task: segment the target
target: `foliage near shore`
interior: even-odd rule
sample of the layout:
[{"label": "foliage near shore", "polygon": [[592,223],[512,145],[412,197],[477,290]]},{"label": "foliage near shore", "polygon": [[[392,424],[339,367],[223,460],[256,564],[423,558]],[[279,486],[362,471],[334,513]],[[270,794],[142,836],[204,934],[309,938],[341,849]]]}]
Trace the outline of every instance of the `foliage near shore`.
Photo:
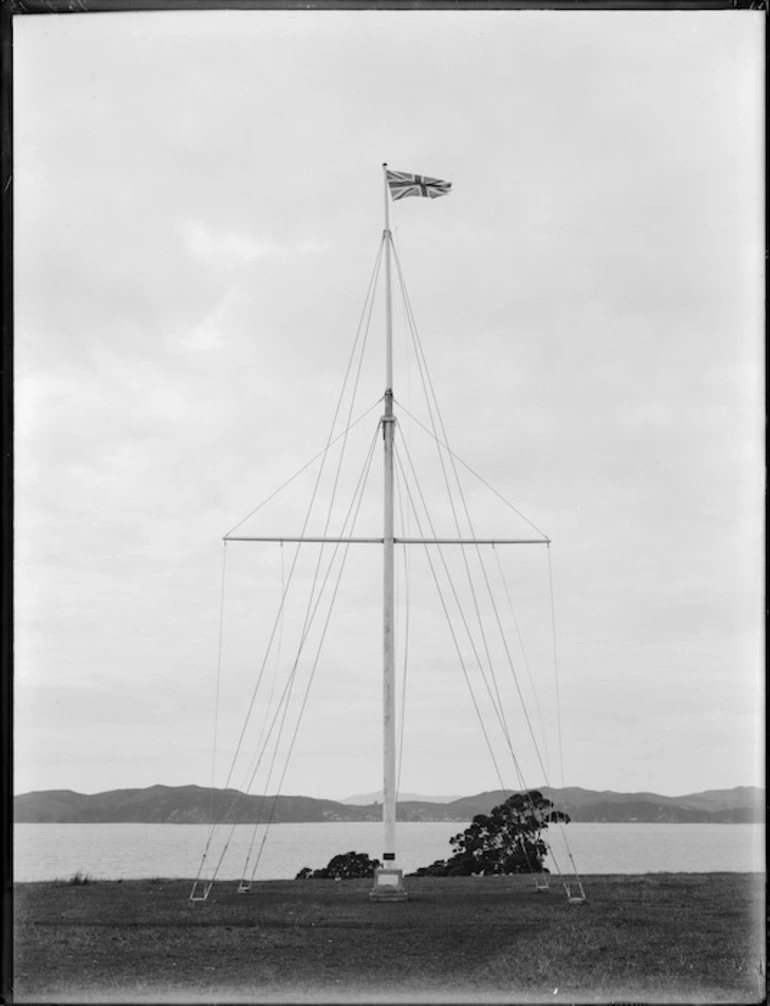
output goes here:
[{"label": "foliage near shore", "polygon": [[764,874],[660,874],[584,878],[589,903],[571,907],[553,876],[549,891],[537,893],[530,876],[416,878],[407,882],[409,901],[398,904],[370,903],[371,880],[257,882],[249,895],[238,895],[236,882],[216,883],[206,903],[189,904],[190,881],[93,882],[88,885],[20,884],[15,889],[15,1001],[88,1003],[180,1001],[185,1002],[538,1002],[598,1003],[612,1001],[712,1003],[760,1003],[765,987],[763,916]]},{"label": "foliage near shore", "polygon": [[325,867],[313,870],[306,866],[296,875],[295,879],[329,879],[333,880],[373,878],[376,870],[380,865],[380,861],[376,859],[371,859],[366,853],[350,852],[333,857]]},{"label": "foliage near shore", "polygon": [[492,809],[489,815],[476,814],[467,829],[449,839],[453,854],[448,860],[438,860],[429,866],[418,869],[412,876],[434,876],[439,877],[504,875],[548,872],[544,864],[548,849],[543,835],[551,823],[569,823],[569,816],[555,808],[538,790],[513,794]]}]

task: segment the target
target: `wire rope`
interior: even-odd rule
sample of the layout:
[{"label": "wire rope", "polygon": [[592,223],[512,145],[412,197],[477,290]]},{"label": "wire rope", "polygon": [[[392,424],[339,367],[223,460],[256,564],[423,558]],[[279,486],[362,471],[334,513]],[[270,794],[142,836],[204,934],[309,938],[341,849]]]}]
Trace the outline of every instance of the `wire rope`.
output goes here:
[{"label": "wire rope", "polygon": [[[435,421],[433,415],[434,408],[445,446],[449,455],[454,477],[471,537],[475,539],[475,531],[453,454],[448,446],[448,438],[417,326],[414,318],[399,261],[397,265],[402,292],[407,310],[416,358],[433,430],[432,435],[437,447],[437,452],[458,536],[463,536],[446,468],[441,450],[441,442],[436,433]],[[463,560],[484,647],[490,674],[494,684],[497,700],[503,717],[504,709],[501,698],[475,589],[465,550],[462,549]],[[504,636],[497,612],[496,603],[479,545],[475,543],[475,551],[504,642]]]},{"label": "wire rope", "polygon": [[[426,402],[432,422],[432,414],[430,404],[430,397],[435,404],[444,436],[443,446],[452,456],[453,453],[446,442],[446,436],[443,422],[440,418],[440,412],[437,399],[420,338],[405,281],[398,256],[394,250],[394,255],[401,292],[410,322],[410,327],[415,343],[416,357],[419,364],[420,356],[425,364],[425,372],[430,390],[430,396],[426,395]],[[548,537],[507,500],[505,502],[531,527],[544,537]],[[435,428],[431,436],[436,437]],[[492,491],[497,492],[490,485],[489,487]]]},{"label": "wire rope", "polygon": [[[536,816],[536,808],[530,791],[526,784],[515,754],[496,683],[496,679],[493,671],[492,676],[498,700],[496,704],[481,666],[481,663],[460,605],[459,599],[455,592],[455,599],[459,609],[485,685],[494,709],[497,713],[501,729],[508,746],[520,784],[530,804],[534,816]],[[490,598],[500,631],[506,653],[538,761],[546,781],[548,784],[548,772],[543,762],[515,669],[510,654],[497,607],[486,572],[482,561],[482,568],[489,590]],[[553,849],[548,842],[544,840],[558,873],[562,873]],[[571,851],[562,827],[561,831],[570,859],[574,862]],[[407,451],[407,457],[416,483],[419,487],[414,466]],[[445,571],[451,583],[451,579],[445,564]],[[431,532],[436,535],[431,523]],[[427,509],[423,498],[423,506]],[[439,554],[444,558],[439,548]]]},{"label": "wire rope", "polygon": [[[418,367],[435,440],[444,482],[457,532],[460,537],[462,532],[446,468],[439,444],[434,417],[434,409],[449,454],[454,477],[471,536],[475,539],[475,532],[460,478],[451,451],[448,447],[448,439],[417,327],[412,312],[402,272],[397,259],[397,265],[403,298],[407,308]],[[512,673],[534,748],[544,776],[548,776],[531,723],[514,665],[480,546],[475,542],[475,551],[504,648],[510,669]],[[513,755],[509,730],[485,631],[471,572],[464,548],[462,551],[463,561],[486,658],[489,674],[493,684],[501,728]],[[495,701],[490,692],[490,698],[495,706]]]},{"label": "wire rope", "polygon": [[[399,722],[398,755],[398,764],[396,778],[396,799],[400,791],[403,762],[403,754],[405,739],[406,715],[406,701],[410,624],[410,591],[409,548],[396,550],[396,557],[402,557],[404,592],[404,624],[403,671],[401,689],[401,706]],[[395,479],[398,502],[398,509],[403,537],[409,537],[408,510],[404,511],[403,498],[397,469]],[[405,338],[403,344],[406,363],[404,369],[406,376],[407,398],[411,404],[412,398],[412,369],[410,353],[412,346],[410,340]],[[406,304],[402,299],[403,319],[403,328],[408,330],[408,317]],[[407,444],[412,430],[405,432],[402,423],[396,427],[401,433]]]},{"label": "wire rope", "polygon": [[353,429],[365,418],[382,402],[383,396],[379,396],[372,404],[323,448],[318,452],[287,480],[254,508],[232,528],[227,532],[224,538],[226,540],[249,519],[286,488],[304,472],[342,438]]},{"label": "wire rope", "polygon": [[[541,536],[546,543],[549,539],[547,535],[533,523],[513,504],[457,454],[449,448],[447,444],[439,439],[439,444],[462,465],[479,481]],[[404,413],[426,433],[430,436],[437,439],[435,434],[415,416],[398,400],[394,398],[394,401]]]},{"label": "wire rope", "polygon": [[[516,615],[502,563],[499,556],[499,552],[493,544],[491,548],[495,557],[502,585],[521,650],[523,660],[532,692],[534,696],[543,745],[546,767],[550,773],[550,764],[546,731],[541,709],[531,669],[519,623]],[[546,775],[546,783],[550,786],[550,776]]]},{"label": "wire rope", "polygon": [[[396,784],[396,793],[400,792],[401,773],[403,762],[403,750],[405,733],[406,695],[409,643],[410,621],[409,549],[397,550],[403,557],[404,585],[404,645],[403,668],[401,695],[401,712],[399,725],[398,764]],[[396,470],[396,484],[399,512],[402,527],[406,528],[406,524],[400,480],[398,478],[398,470]]]},{"label": "wire rope", "polygon": [[[454,496],[438,439],[435,435],[434,407],[445,440],[448,439],[430,378],[424,353],[414,321],[410,318],[410,330],[414,342],[415,354],[431,421],[434,426],[434,437],[437,447],[437,453],[457,535],[461,538],[463,533],[455,504]],[[488,641],[468,560],[466,550],[462,548],[461,553],[481,639],[487,663],[488,672],[493,683],[497,703],[501,718],[505,717],[504,708],[497,681]],[[459,490],[471,536],[475,536],[457,471],[453,463],[453,471]],[[474,546],[483,570],[483,565],[478,544]],[[405,285],[402,289],[406,300]],[[431,406],[431,395],[434,401]]]},{"label": "wire rope", "polygon": [[[476,643],[465,615],[445,558],[444,550],[438,545],[438,552],[456,604],[480,673],[504,736],[510,745],[510,735],[499,694],[493,695],[492,690],[483,669],[483,664]],[[410,452],[405,447],[405,452],[416,487],[433,537],[437,537],[436,531],[425,500]]]},{"label": "wire rope", "polygon": [[[468,672],[459,642],[457,638],[428,545],[423,546],[449,630],[478,721],[503,795],[507,799],[509,792],[504,782]],[[401,462],[400,455],[396,451],[396,458],[419,533],[423,533],[419,514],[406,477],[406,473]],[[534,803],[527,789],[521,769],[508,736],[508,745],[519,784],[529,797],[535,819],[536,815]],[[462,618],[467,632],[468,630],[443,554],[443,550],[439,544],[438,551]],[[416,475],[410,462],[415,483],[431,530],[432,524]],[[521,849],[531,874],[537,874],[524,843]],[[487,684],[482,671],[482,678]]]},{"label": "wire rope", "polygon": [[[274,818],[276,807],[297,737],[319,661],[322,648],[325,640],[350,547],[349,541],[343,551],[339,569],[309,677],[293,733],[267,823],[250,879],[252,880],[257,870],[270,828]],[[350,535],[354,531],[371,467],[376,443],[376,431],[369,450],[362,475],[351,506],[355,503],[350,528]],[[327,578],[331,571],[332,565],[330,562],[327,572]],[[335,543],[335,552],[338,550],[340,543]],[[319,605],[323,587],[318,599]],[[347,518],[343,526],[347,528]]]},{"label": "wire rope", "polygon": [[[454,454],[448,446],[448,439],[417,327],[415,322],[398,257],[394,251],[402,295],[405,304],[427,407],[433,431],[432,435],[438,446],[443,443],[450,456],[453,472],[472,537],[475,533],[460,479],[454,461]],[[535,751],[543,773],[547,780],[548,774],[539,750],[503,628],[487,571],[478,543],[475,543],[475,549],[505,650]],[[508,743],[512,757],[515,759],[497,682],[470,569],[463,549],[464,563],[487,661],[497,700],[496,709],[503,734]],[[438,455],[451,509],[458,535],[462,533],[442,454],[439,446]],[[437,437],[434,407],[443,437],[443,442]],[[513,507],[529,525],[542,534],[533,524]],[[482,677],[489,692],[487,681],[482,671]],[[490,697],[494,708],[495,702],[490,691]],[[533,813],[536,811],[530,794]],[[476,654],[480,672],[481,665]]]},{"label": "wire rope", "polygon": [[222,662],[226,572],[227,542],[223,540],[222,565],[220,592],[219,621],[217,655],[212,754],[209,808],[209,829],[203,853],[191,894],[193,896],[202,874],[208,854],[215,829],[215,821],[213,809],[216,762],[218,739],[218,726],[220,699],[220,689]]},{"label": "wire rope", "polygon": [[[367,319],[366,330],[367,335],[373,307],[375,293],[385,242],[385,234],[381,239],[366,294],[342,385],[326,445],[318,454],[277,490],[258,505],[227,533],[226,537],[230,535],[295,478],[319,457],[325,455],[332,443],[341,437],[346,435],[351,427],[349,425],[333,442],[331,439],[338,416],[344,392],[349,376],[356,348],[361,335],[364,319]],[[381,399],[380,397],[359,419],[363,418]]]},{"label": "wire rope", "polygon": [[[325,450],[322,453],[322,460],[299,537],[304,537],[317,495],[336,424],[342,404],[344,394],[350,374],[355,354],[361,335],[361,329],[369,299],[373,292],[379,270],[379,264],[382,256],[383,238],[375,264],[375,270],[370,281],[364,308],[350,355],[331,424]],[[273,641],[278,618],[283,610],[287,593],[296,567],[302,543],[298,542],[288,579],[287,588],[282,596],[278,614],[269,642],[268,647],[249,705],[243,728],[241,732],[226,783],[225,788],[229,785],[253,708]]]},{"label": "wire rope", "polygon": [[[366,310],[359,325],[359,330],[365,316],[364,336],[362,342],[347,415],[348,425],[352,414],[359,383],[372,315],[374,300],[373,295],[368,301],[368,313]],[[328,505],[322,533],[323,538],[327,534],[331,521],[334,504],[339,484],[347,441],[347,433],[345,431],[333,480],[331,495]],[[318,552],[313,580],[313,584],[305,616],[306,621],[312,605],[313,596],[318,579],[319,572],[323,561],[324,547],[323,543]],[[381,243],[380,252],[377,262],[377,271],[370,286],[372,293],[379,267],[383,245]],[[327,573],[337,553],[336,548],[332,554]]]},{"label": "wire rope", "polygon": [[[304,537],[317,496],[331,446],[342,440],[340,455],[333,477],[331,496],[326,515],[323,533],[325,537],[331,523],[333,508],[338,491],[348,434],[381,401],[381,397],[354,421],[350,421],[354,407],[372,315],[375,291],[385,244],[389,236],[385,232],[379,247],[356,335],[325,446],[317,455],[277,490],[256,507],[225,536],[225,546],[230,535],[320,457],[322,461],[305,517],[300,537]],[[437,446],[437,452],[457,534],[462,537],[461,525],[452,488],[441,448],[447,451],[465,517],[473,537],[473,526],[455,461],[459,462],[532,528],[550,545],[548,537],[511,503],[448,447],[448,440],[422,346],[403,279],[399,260],[394,247],[394,253],[409,329],[433,431],[425,426],[403,406],[399,405],[406,415],[433,438]],[[337,542],[322,577],[321,573],[325,544],[319,550],[296,655],[290,674],[278,703],[265,741],[259,753],[245,794],[239,793],[226,813],[249,792],[268,746],[272,732],[280,715],[280,724],[271,756],[267,781],[268,787],[273,774],[289,710],[292,695],[297,679],[297,671],[301,657],[324,596],[341,543]],[[538,821],[530,792],[526,790],[523,774],[514,750],[496,677],[492,658],[472,574],[464,547],[461,549],[463,562],[476,616],[476,620],[492,686],[490,687],[473,633],[463,612],[458,594],[442,548],[437,545],[442,568],[458,610],[480,674],[509,750],[518,779],[532,806],[533,820]],[[274,816],[278,800],[301,724],[334,608],[350,546],[349,541],[344,548],[310,671],[301,701],[275,794],[251,875],[252,880],[257,870]],[[476,696],[437,571],[428,545],[424,544],[425,552],[474,708],[503,793],[507,794],[498,763]],[[283,550],[281,556],[282,590],[281,599],[265,654],[251,698],[224,788],[228,787],[241,749],[276,633],[276,627],[280,624],[282,632],[284,607],[294,574],[302,542],[298,542],[288,578],[284,583],[284,571]],[[485,581],[496,620],[539,762],[547,780],[548,773],[543,764],[502,625],[483,556],[478,543],[474,542],[478,561]],[[409,564],[405,548],[403,562],[405,609],[404,662],[397,790],[400,786],[404,738],[406,684],[407,679],[409,626]],[[377,433],[381,424],[379,422],[342,526],[341,537],[351,518],[351,534],[358,518],[372,462]],[[549,547],[549,580],[551,611],[551,624],[554,655],[554,669],[556,688],[561,776],[563,786],[564,778],[555,617],[552,567]],[[213,818],[213,788],[217,742],[218,714],[224,616],[225,572],[225,555],[223,555],[222,590],[220,602],[220,628],[217,679],[217,696],[214,731],[214,754],[212,762],[212,786],[210,818]],[[402,485],[421,535],[422,523],[399,452],[394,451],[401,479],[396,481],[401,522],[405,527]],[[341,411],[343,399],[363,329],[363,334],[352,389],[352,393],[343,431],[334,437],[334,431]],[[433,522],[406,443],[405,454],[411,470],[417,493],[431,531],[436,538]],[[520,631],[498,556],[493,547],[521,647],[530,682],[535,690]],[[268,797],[263,794],[259,814],[247,855],[243,877],[245,881],[259,826],[262,822],[262,809]],[[564,831],[562,823],[558,821],[583,899],[582,885]],[[269,711],[274,692],[281,645],[281,636],[279,635],[276,668],[267,705]],[[224,849],[211,879],[211,884],[221,865],[235,827],[234,821]],[[200,877],[215,827],[212,825],[196,883]],[[523,850],[531,872],[535,873],[524,845]],[[561,874],[554,852],[549,849],[557,870]],[[437,434],[434,408],[442,436]],[[267,712],[258,747],[261,743],[267,721]],[[571,892],[565,882],[568,898]]]},{"label": "wire rope", "polygon": [[[280,713],[281,717],[281,725],[278,738],[275,743],[274,756],[278,746],[295,682],[302,651],[312,624],[319,607],[323,591],[323,587],[316,600],[310,620],[306,621],[292,668],[275,711],[265,743],[250,777],[245,787],[246,793],[239,793],[232,803],[230,809],[234,807],[244,795],[249,794],[274,728]],[[232,839],[236,822],[233,822],[228,836],[215,868],[214,877],[218,873]],[[262,810],[267,795],[263,794],[259,807],[257,826],[261,823]],[[369,457],[373,454],[374,445],[379,427],[378,422],[369,451]],[[353,507],[352,501],[345,524]],[[325,575],[328,580],[330,567]]]},{"label": "wire rope", "polygon": [[[433,430],[432,435],[438,446],[440,442],[437,436],[433,416],[434,407],[443,438],[444,445],[449,454],[455,479],[471,537],[475,539],[475,532],[460,478],[454,462],[454,455],[448,445],[448,438],[435,391],[427,364],[427,360],[414,317],[400,264],[396,255],[397,267],[402,293],[410,321],[410,330],[414,341],[416,357]],[[513,675],[541,769],[547,780],[548,774],[540,754],[520,687],[484,561],[479,545],[475,543],[475,550],[482,573],[511,671]],[[478,606],[469,567],[465,559],[465,566],[489,665],[498,698],[502,706]],[[440,448],[438,452],[445,483],[458,535],[461,530]]]},{"label": "wire rope", "polygon": [[549,589],[550,598],[552,639],[557,713],[557,731],[559,750],[559,757],[561,788],[565,786],[564,777],[563,746],[562,738],[561,709],[558,662],[556,635],[556,622],[550,542],[547,548],[548,554]]},{"label": "wire rope", "polygon": [[[438,552],[477,663],[481,677],[496,713],[523,794],[530,804],[534,817],[537,817],[536,807],[513,747],[507,725],[494,701],[457,594],[441,546],[437,545]],[[426,554],[449,628],[466,682],[500,785],[505,797],[509,795],[501,774],[468,673],[451,620],[427,546],[425,545]],[[406,452],[412,474],[432,535],[436,536],[427,506],[410,455]],[[398,452],[396,452],[397,461],[402,471],[408,495],[419,531],[423,533],[419,517]],[[553,850],[544,838],[544,843],[550,853],[558,873],[562,873]],[[536,873],[530,862],[531,873]]]},{"label": "wire rope", "polygon": [[[246,773],[246,778],[250,779],[255,769],[259,753],[262,749],[269,720],[280,666],[284,628],[284,622],[285,612],[281,612],[279,617],[278,638],[269,695],[265,704],[265,713],[258,740],[255,746],[255,750]],[[281,592],[285,591],[284,543],[280,541],[281,573]]]},{"label": "wire rope", "polygon": [[[508,743],[518,773],[520,774],[518,763],[512,748],[508,728],[499,706],[496,702],[484,672],[482,662],[450,572],[442,546],[437,544],[437,549],[444,573],[448,582],[478,668],[493,707],[496,713],[501,730]],[[409,452],[405,450],[406,456],[420,501],[425,512],[429,528],[433,537],[437,537],[432,519]],[[407,491],[420,532],[422,531],[412,496],[407,483]],[[404,471],[399,455],[399,464]],[[505,789],[500,778],[501,788]]]},{"label": "wire rope", "polygon": [[[309,522],[322,477],[329,449],[333,441],[346,436],[351,426],[346,427],[338,437],[334,438],[334,432],[358,344],[360,339],[364,319],[371,319],[371,310],[370,301],[373,302],[385,241],[384,234],[379,246],[352,348],[330,427],[325,448],[313,460],[321,457],[321,465],[316,479],[306,513],[300,537],[304,536]],[[266,651],[249,704],[244,722],[230,766],[224,788],[228,788],[238,759],[247,727],[251,717],[275,635],[277,624],[283,610],[300,552],[301,543],[297,544],[286,587],[283,592]],[[229,535],[273,497],[274,493],[254,510],[228,533]],[[375,402],[364,415],[374,408]],[[235,803],[243,797],[240,793]],[[357,374],[360,374],[360,362]]]},{"label": "wire rope", "polygon": [[[334,476],[331,495],[328,505],[322,536],[326,536],[329,529],[343,463],[348,431],[350,427],[350,419],[355,403],[371,320],[374,300],[373,296],[368,299],[368,311],[365,310],[361,323],[365,317],[364,335],[361,346],[347,417],[347,424],[343,435],[341,448]],[[320,570],[323,561],[324,545],[322,544],[318,552],[313,579],[313,584],[306,609],[305,620],[301,634],[304,643],[307,621],[313,606],[314,593],[318,582]],[[336,554],[335,548],[327,570],[327,578]]]},{"label": "wire rope", "polygon": [[[502,791],[507,792],[488,733],[485,726],[467,670],[466,664],[440,583],[428,545],[424,544],[424,549],[450,633],[480,725]],[[395,451],[396,462],[402,474],[407,495],[419,533],[423,535],[422,524],[411,491],[408,484],[399,453]],[[437,546],[440,557],[442,553],[441,545]],[[445,566],[445,573],[449,578],[449,574]]]}]

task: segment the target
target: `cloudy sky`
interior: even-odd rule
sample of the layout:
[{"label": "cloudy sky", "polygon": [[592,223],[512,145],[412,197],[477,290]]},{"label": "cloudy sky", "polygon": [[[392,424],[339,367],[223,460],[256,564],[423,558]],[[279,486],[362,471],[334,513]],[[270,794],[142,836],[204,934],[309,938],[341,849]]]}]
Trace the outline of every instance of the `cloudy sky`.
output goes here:
[{"label": "cloudy sky", "polygon": [[[223,784],[261,667],[265,670],[241,750],[250,766],[288,679],[297,616],[276,609],[294,557],[289,546],[229,543],[223,579],[223,535],[324,447],[366,300],[383,229],[382,163],[452,181],[447,199],[401,201],[393,207],[394,240],[452,450],[550,537],[558,663],[553,658],[547,548],[499,547],[489,566],[508,590],[528,656],[514,658],[551,783],[674,794],[761,782],[763,525],[762,18],[759,12],[220,12],[15,17],[16,577],[16,791],[65,787],[85,792],[155,784]],[[374,545],[351,548],[286,775],[280,773],[316,650],[306,647],[271,789],[336,798],[377,789],[381,776],[380,558]],[[419,793],[473,793],[499,784],[424,558],[410,551],[409,640],[401,789]],[[340,419],[370,411],[348,439],[345,472],[361,471],[382,408],[384,326],[380,275],[355,401],[345,402]],[[311,467],[244,526],[253,534],[298,534],[318,467]],[[396,399],[427,423],[403,306],[394,299]],[[515,536],[524,528],[519,518],[472,478],[465,483],[476,533]],[[530,786],[545,781],[505,666],[498,672],[516,754]],[[425,464],[424,489],[450,532],[431,443],[402,411],[399,436]],[[379,452],[355,533],[378,534]],[[300,614],[317,555],[305,550],[295,570]],[[402,655],[407,608],[398,613]],[[517,781],[500,755],[505,783]]]}]

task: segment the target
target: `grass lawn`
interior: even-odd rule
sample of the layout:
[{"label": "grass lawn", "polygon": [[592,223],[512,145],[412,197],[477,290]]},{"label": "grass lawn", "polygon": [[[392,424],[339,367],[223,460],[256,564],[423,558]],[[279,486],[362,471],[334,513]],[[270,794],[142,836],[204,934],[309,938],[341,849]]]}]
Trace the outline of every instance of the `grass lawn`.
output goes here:
[{"label": "grass lawn", "polygon": [[277,881],[254,884],[249,895],[237,895],[235,882],[217,883],[206,903],[189,904],[190,882],[176,880],[101,882],[76,887],[65,882],[15,885],[15,1002],[429,1002],[607,1002],[760,1003],[765,995],[764,922],[765,875],[725,873],[587,877],[587,904],[570,905],[554,879],[548,892],[537,892],[530,877],[409,878],[407,903],[369,903],[370,881]]}]

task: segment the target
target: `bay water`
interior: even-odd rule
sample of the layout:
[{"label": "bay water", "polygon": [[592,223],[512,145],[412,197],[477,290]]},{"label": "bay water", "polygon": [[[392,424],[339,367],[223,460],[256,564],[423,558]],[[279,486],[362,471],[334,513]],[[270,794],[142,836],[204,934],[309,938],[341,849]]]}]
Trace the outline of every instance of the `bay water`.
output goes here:
[{"label": "bay water", "polygon": [[[572,873],[565,838],[579,874],[634,874],[656,872],[764,872],[764,824],[726,824],[572,823],[562,829],[551,828],[547,837],[553,853],[545,862],[552,872]],[[129,824],[16,824],[14,828],[14,879],[19,882],[67,879],[79,871],[94,879],[189,878],[197,876],[211,831],[208,825]],[[251,825],[219,826],[211,838],[202,876],[210,877],[215,866],[218,879],[239,879],[247,875],[257,880],[292,879],[302,867],[321,868],[336,854],[355,850],[381,859],[382,824],[365,822],[277,823],[266,832]],[[397,825],[399,865],[407,872],[451,855],[449,839],[467,826],[459,822],[405,823]]]}]

